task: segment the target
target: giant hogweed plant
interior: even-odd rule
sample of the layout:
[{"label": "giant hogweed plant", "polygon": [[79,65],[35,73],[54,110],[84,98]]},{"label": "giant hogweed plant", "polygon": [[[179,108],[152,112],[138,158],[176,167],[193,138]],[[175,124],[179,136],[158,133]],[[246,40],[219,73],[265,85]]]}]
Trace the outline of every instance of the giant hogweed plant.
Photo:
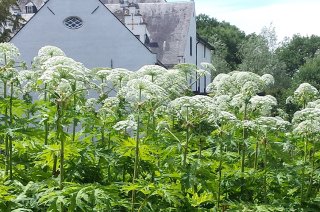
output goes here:
[{"label": "giant hogweed plant", "polygon": [[[51,46],[40,49],[29,70],[24,70],[18,60],[19,50],[11,44],[0,44],[1,80],[0,118],[1,123],[0,132],[0,210],[5,211],[220,211],[318,211],[320,199],[319,144],[319,106],[318,91],[308,84],[302,84],[287,101],[300,106],[291,120],[286,120],[287,115],[277,108],[277,100],[268,94],[268,88],[275,82],[271,75],[260,76],[253,73],[236,71],[215,76],[214,65],[204,63],[201,71],[192,65],[180,64],[169,70],[153,65],[145,66],[135,72],[124,69],[99,68],[90,71],[81,64],[66,56],[61,49]],[[190,89],[201,76],[207,75],[211,72],[212,82],[207,89],[209,96],[194,96]]]}]

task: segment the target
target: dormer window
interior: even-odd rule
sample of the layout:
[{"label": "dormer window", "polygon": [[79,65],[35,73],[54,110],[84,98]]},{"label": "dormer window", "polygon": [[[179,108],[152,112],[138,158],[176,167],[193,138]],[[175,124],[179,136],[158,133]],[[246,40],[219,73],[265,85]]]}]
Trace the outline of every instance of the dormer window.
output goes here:
[{"label": "dormer window", "polygon": [[29,2],[29,3],[25,5],[26,13],[28,14],[32,14],[37,12],[37,9],[35,5],[31,2]]}]

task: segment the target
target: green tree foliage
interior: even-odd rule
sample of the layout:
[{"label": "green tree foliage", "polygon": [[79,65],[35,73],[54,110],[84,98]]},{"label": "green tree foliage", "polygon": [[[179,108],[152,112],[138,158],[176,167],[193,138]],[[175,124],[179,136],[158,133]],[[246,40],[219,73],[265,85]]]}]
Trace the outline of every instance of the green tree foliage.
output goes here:
[{"label": "green tree foliage", "polygon": [[314,86],[315,87],[319,90],[320,88],[320,56],[317,52],[314,57],[310,58],[307,59],[305,64],[299,67],[299,71],[296,72],[294,76],[294,85],[296,86],[302,83],[307,82]]},{"label": "green tree foliage", "polygon": [[[22,20],[21,16],[19,16],[11,14],[10,8],[13,7],[18,7],[17,2],[16,0],[0,0],[0,33],[1,31],[0,38],[0,42],[8,41],[10,39],[12,31],[13,31],[19,28],[21,24],[20,24]],[[6,28],[6,25],[10,25],[12,26],[12,30]]]},{"label": "green tree foliage", "polygon": [[317,51],[320,47],[320,37],[315,35],[309,36],[294,35],[292,39],[287,42],[285,42],[279,49],[278,47],[277,54],[279,55],[279,59],[285,63],[286,65],[286,71],[289,76],[293,76],[296,73],[300,66],[302,66],[306,62],[308,58],[312,58]]},{"label": "green tree foliage", "polygon": [[239,52],[242,62],[239,66],[239,70],[253,72],[259,74],[272,74],[275,78],[275,86],[271,89],[267,92],[275,96],[279,100],[281,104],[284,104],[285,102],[286,91],[290,86],[291,79],[287,75],[285,71],[285,63],[280,60],[276,52],[277,45],[277,41],[275,31],[272,26],[269,27],[264,27],[259,35],[253,34],[248,35],[247,38],[241,45]]},{"label": "green tree foliage", "polygon": [[220,22],[215,18],[211,18],[207,15],[201,13],[197,18],[197,31],[202,37],[207,38],[209,42],[213,44],[216,47],[215,43],[218,42],[223,44],[225,48],[227,54],[219,56],[225,59],[225,60],[233,70],[237,67],[237,65],[241,63],[241,60],[238,55],[239,45],[245,38],[245,33],[239,29],[235,26],[229,23],[224,21]]}]

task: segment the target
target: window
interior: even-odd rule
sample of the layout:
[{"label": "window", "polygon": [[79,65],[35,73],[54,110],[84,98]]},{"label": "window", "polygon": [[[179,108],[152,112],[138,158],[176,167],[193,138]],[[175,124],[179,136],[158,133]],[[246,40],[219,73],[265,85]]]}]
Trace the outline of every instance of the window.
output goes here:
[{"label": "window", "polygon": [[83,26],[83,22],[82,19],[78,18],[80,17],[71,16],[71,17],[66,18],[63,23],[64,23],[65,26],[70,29],[78,29],[82,27]]},{"label": "window", "polygon": [[25,9],[27,14],[32,14],[37,12],[37,9],[35,5],[31,2],[30,2],[25,5]]},{"label": "window", "polygon": [[190,55],[191,57],[193,52],[192,51],[193,48],[192,37],[190,37]]},{"label": "window", "polygon": [[26,12],[27,14],[31,14],[34,13],[34,6],[26,6]]}]

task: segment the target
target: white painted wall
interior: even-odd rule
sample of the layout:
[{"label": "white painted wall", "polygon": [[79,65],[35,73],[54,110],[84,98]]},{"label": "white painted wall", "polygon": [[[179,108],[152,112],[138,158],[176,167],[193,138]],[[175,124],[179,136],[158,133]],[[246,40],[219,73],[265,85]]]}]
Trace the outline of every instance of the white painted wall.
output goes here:
[{"label": "white painted wall", "polygon": [[[202,69],[201,64],[203,62],[211,63],[211,50],[204,45],[203,43],[199,42],[198,41],[196,45],[197,51],[197,66]],[[197,91],[201,93],[205,93],[207,91],[205,90],[208,84],[211,83],[211,76],[209,75],[205,77],[201,77],[196,83]]]},{"label": "white painted wall", "polygon": [[[151,53],[103,4],[97,0],[76,0],[76,4],[74,0],[50,0],[42,8],[28,23],[28,24],[19,31],[11,41],[19,48],[22,55],[23,60],[30,64],[34,56],[36,56],[39,49],[46,45],[53,45],[60,48],[70,57],[82,63],[89,68],[96,67],[111,67],[111,59],[113,62],[113,67],[123,67],[134,71],[147,64],[156,64],[156,55]],[[83,27],[74,30],[66,28],[63,23],[64,19],[70,16],[79,16],[83,21]],[[98,7],[99,7],[93,14],[91,13]]]},{"label": "white painted wall", "polygon": [[[186,44],[185,48],[184,57],[185,63],[196,64],[196,20],[195,9],[195,5],[193,2],[193,14],[191,14],[190,23],[189,27],[188,34],[186,37]],[[192,55],[190,55],[190,36],[192,39]]]}]

